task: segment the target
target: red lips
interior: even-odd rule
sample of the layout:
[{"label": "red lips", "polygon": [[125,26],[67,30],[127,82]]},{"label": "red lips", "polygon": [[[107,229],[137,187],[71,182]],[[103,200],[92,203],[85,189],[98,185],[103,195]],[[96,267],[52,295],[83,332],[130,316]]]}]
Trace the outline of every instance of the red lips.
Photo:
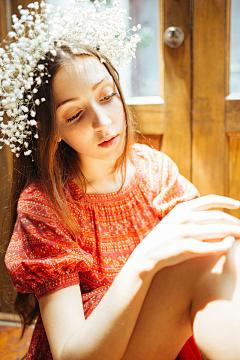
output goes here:
[{"label": "red lips", "polygon": [[102,139],[98,145],[98,146],[105,147],[109,147],[113,146],[117,143],[119,136],[120,135],[116,135],[114,136],[111,135],[103,138]]}]

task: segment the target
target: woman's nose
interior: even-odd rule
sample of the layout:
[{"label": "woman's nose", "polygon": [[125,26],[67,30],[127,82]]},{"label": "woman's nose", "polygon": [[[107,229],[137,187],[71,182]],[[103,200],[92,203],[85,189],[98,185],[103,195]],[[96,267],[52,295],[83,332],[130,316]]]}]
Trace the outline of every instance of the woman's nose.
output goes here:
[{"label": "woman's nose", "polygon": [[104,110],[100,105],[93,107],[93,120],[92,125],[95,131],[99,131],[108,129],[108,128],[112,123],[112,121]]}]

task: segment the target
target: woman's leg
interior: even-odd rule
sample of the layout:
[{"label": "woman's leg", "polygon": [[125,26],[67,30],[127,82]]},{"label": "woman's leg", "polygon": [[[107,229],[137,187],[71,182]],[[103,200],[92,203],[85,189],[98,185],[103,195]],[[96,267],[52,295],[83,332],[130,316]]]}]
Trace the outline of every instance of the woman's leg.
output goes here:
[{"label": "woman's leg", "polygon": [[192,316],[194,324],[194,337],[203,355],[204,359],[217,360],[228,360],[226,359],[236,360],[240,360],[240,240],[237,240],[228,255],[225,262],[223,257],[219,262],[212,272],[207,272],[201,280],[196,288],[193,300],[192,312]]},{"label": "woman's leg", "polygon": [[[215,275],[212,271],[220,258],[219,256],[210,256],[187,261],[175,266],[164,269],[156,274],[146,297],[140,314],[125,354],[122,360],[171,360],[176,358],[182,347],[187,340],[192,334],[193,321],[198,310],[202,310],[212,298],[208,297],[206,292],[207,284],[214,290],[214,283]],[[224,299],[232,295],[232,288],[231,284],[226,292],[226,281],[219,281],[216,287],[216,291],[214,296],[220,296],[220,289],[224,290],[221,295]],[[232,271],[225,274],[226,280],[232,278]],[[206,328],[203,321],[199,326],[203,333]],[[232,256],[229,261],[232,263]]]}]

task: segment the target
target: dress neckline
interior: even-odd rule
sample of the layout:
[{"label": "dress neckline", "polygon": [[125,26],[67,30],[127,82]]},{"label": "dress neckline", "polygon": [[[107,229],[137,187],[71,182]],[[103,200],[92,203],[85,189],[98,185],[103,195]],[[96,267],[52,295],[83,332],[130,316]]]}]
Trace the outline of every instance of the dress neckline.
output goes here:
[{"label": "dress neckline", "polygon": [[[129,182],[119,191],[116,191],[107,193],[91,194],[87,193],[83,198],[84,199],[97,200],[95,201],[102,200],[115,200],[124,197],[128,193],[132,191],[138,181],[139,177],[137,154],[136,155],[133,151],[133,163],[135,167],[135,172],[133,176]],[[76,183],[71,180],[72,181],[69,181],[67,186],[71,193],[74,199],[77,200],[81,199],[83,195],[83,193],[81,189]]]}]

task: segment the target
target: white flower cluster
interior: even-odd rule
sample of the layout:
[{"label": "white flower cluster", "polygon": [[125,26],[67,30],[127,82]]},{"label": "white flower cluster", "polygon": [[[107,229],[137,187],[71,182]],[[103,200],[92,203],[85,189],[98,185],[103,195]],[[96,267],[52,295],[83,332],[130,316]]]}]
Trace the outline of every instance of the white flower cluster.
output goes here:
[{"label": "white flower cluster", "polygon": [[[106,4],[105,0],[101,2],[97,0],[93,3],[89,0],[77,0],[70,7],[64,10],[60,7],[56,8],[50,4],[34,2],[28,5],[28,9],[24,10],[22,6],[18,7],[21,17],[19,19],[13,14],[13,31],[10,31],[7,38],[4,42],[5,46],[0,47],[0,129],[2,136],[0,142],[9,146],[12,152],[19,156],[21,151],[24,151],[24,155],[30,155],[32,151],[28,148],[32,138],[32,127],[36,127],[36,107],[46,100],[44,98],[36,99],[36,95],[40,86],[48,81],[49,74],[43,64],[37,65],[40,59],[45,60],[45,54],[50,51],[54,58],[56,54],[56,47],[67,45],[74,40],[86,45],[90,45],[99,50],[110,60],[113,65],[124,66],[128,64],[135,55],[137,44],[140,40],[139,34],[134,33],[142,27],[134,26],[126,32],[124,19],[126,11],[119,8],[119,1],[115,1],[112,8],[108,8],[103,11],[98,10],[101,6]],[[38,138],[37,128],[34,137]],[[34,81],[36,70],[38,74]]]}]

